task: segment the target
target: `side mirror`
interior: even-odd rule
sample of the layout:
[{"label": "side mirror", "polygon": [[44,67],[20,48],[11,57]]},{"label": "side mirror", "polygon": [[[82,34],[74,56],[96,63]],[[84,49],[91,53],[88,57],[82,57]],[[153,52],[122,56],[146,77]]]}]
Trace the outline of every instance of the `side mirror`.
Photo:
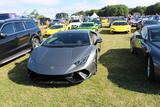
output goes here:
[{"label": "side mirror", "polygon": [[143,39],[141,35],[136,35],[136,38],[141,39]]},{"label": "side mirror", "polygon": [[103,41],[102,39],[97,39],[95,43],[95,44],[100,43],[104,42]]},{"label": "side mirror", "polygon": [[1,32],[0,35],[0,39],[2,39],[6,37],[6,34],[5,34]]}]

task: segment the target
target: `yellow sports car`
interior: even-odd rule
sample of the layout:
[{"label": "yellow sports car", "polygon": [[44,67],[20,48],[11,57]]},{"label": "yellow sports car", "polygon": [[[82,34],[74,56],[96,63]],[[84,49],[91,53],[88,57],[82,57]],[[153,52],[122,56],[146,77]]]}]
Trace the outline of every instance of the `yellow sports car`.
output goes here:
[{"label": "yellow sports car", "polygon": [[50,27],[46,29],[46,31],[45,35],[47,36],[48,34],[48,36],[53,34],[59,32],[59,31],[70,30],[71,27],[64,24],[60,24],[58,25],[53,25]]},{"label": "yellow sports car", "polygon": [[115,32],[126,32],[130,33],[131,31],[131,26],[126,22],[128,21],[114,21],[110,27],[110,32],[114,33]]},{"label": "yellow sports car", "polygon": [[101,22],[104,23],[108,23],[108,20],[106,19],[102,19]]}]

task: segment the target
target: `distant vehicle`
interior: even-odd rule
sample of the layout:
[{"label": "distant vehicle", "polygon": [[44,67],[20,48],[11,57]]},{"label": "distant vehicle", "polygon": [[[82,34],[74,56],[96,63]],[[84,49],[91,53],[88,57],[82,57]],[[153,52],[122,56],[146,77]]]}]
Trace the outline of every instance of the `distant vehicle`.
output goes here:
[{"label": "distant vehicle", "polygon": [[144,26],[141,31],[139,31],[135,32],[133,36],[131,37],[130,42],[130,49],[132,54],[138,53],[140,55],[144,55],[144,57],[146,60],[146,76],[149,80],[153,80],[157,78],[158,77],[159,79],[160,69],[160,25],[151,25],[149,26]]},{"label": "distant vehicle", "polygon": [[110,28],[110,32],[114,33],[115,32],[126,32],[130,33],[131,31],[131,26],[126,22],[128,21],[115,21],[111,24]]},{"label": "distant vehicle", "polygon": [[16,14],[14,13],[2,13],[4,14],[0,14],[0,20],[11,19],[17,18]]},{"label": "distant vehicle", "polygon": [[102,22],[99,20],[95,19],[90,21],[93,22],[97,24],[98,24],[99,28],[102,28]]},{"label": "distant vehicle", "polygon": [[101,21],[101,23],[107,23],[109,21],[105,18],[104,17]]},{"label": "distant vehicle", "polygon": [[142,20],[138,18],[139,19],[133,19],[128,23],[133,27],[137,27],[138,23]]},{"label": "distant vehicle", "polygon": [[73,19],[75,20],[71,20],[69,25],[72,26],[72,29],[76,29],[82,22],[78,19]]},{"label": "distant vehicle", "polygon": [[158,24],[158,21],[154,20],[143,20],[139,22],[136,28],[137,30],[141,29],[145,26],[150,25],[154,25]]},{"label": "distant vehicle", "polygon": [[76,29],[79,30],[89,30],[94,32],[98,31],[99,26],[97,26],[99,25],[93,22],[84,22]]},{"label": "distant vehicle", "polygon": [[60,19],[56,19],[52,21],[49,25],[50,28],[52,25],[65,24],[65,21]]},{"label": "distant vehicle", "polygon": [[49,18],[41,18],[39,19],[40,21],[41,26],[42,25],[46,25],[50,23],[51,21],[51,19]]},{"label": "distant vehicle", "polygon": [[72,29],[70,27],[65,25],[66,24],[60,24],[58,25],[54,25],[46,29],[46,31],[45,35],[48,36],[49,36],[60,31],[68,30]]},{"label": "distant vehicle", "polygon": [[102,40],[98,34],[90,31],[85,31],[72,30],[68,31],[62,31],[55,34],[49,37],[48,39],[43,42],[41,46],[32,51],[31,55],[29,59],[27,69],[28,67],[30,78],[35,81],[46,83],[50,82],[54,83],[58,82],[58,83],[62,82],[63,83],[65,82],[75,84],[75,83],[79,83],[89,78],[97,72],[97,62],[99,57],[99,53],[101,49],[100,46]]},{"label": "distant vehicle", "polygon": [[0,65],[1,65],[18,57],[31,51],[31,49],[33,49],[39,46],[41,41],[40,34],[40,30],[33,20],[29,19],[6,19],[8,20],[4,20],[0,21],[0,55]]}]

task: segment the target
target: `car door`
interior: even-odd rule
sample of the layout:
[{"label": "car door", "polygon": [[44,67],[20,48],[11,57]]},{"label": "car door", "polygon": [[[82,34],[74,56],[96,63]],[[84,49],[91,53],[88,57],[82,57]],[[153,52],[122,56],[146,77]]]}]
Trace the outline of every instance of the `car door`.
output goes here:
[{"label": "car door", "polygon": [[14,24],[17,40],[18,38],[18,48],[21,50],[28,48],[29,48],[30,44],[30,34],[28,30],[26,30],[23,22],[14,22]]},{"label": "car door", "polygon": [[145,42],[147,39],[147,28],[145,27],[143,28],[142,29],[139,33],[139,34],[141,37],[142,38],[137,38],[136,36],[135,41],[135,43],[136,51],[140,54],[144,55],[145,51],[145,47],[146,49],[145,45],[146,47]]},{"label": "car door", "polygon": [[0,60],[2,60],[6,58],[11,56],[12,55],[16,53],[17,49],[17,44],[18,42],[16,37],[15,32],[13,25],[13,23],[7,23],[6,25],[5,23],[1,30],[1,32],[5,34],[6,36],[5,37],[0,39]]}]

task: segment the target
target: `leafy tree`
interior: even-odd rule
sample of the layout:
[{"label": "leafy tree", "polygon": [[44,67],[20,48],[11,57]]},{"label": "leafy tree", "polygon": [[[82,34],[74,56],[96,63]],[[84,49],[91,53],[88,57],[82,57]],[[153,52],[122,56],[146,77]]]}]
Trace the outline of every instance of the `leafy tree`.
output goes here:
[{"label": "leafy tree", "polygon": [[60,13],[57,13],[56,15],[56,19],[63,19],[68,20],[69,18],[69,17],[68,13],[62,13],[64,12]]},{"label": "leafy tree", "polygon": [[159,2],[155,4],[147,7],[145,14],[150,15],[160,14],[160,2]]},{"label": "leafy tree", "polygon": [[141,14],[142,15],[144,15],[147,7],[138,6],[135,8],[130,9],[130,13],[133,14],[137,12]]},{"label": "leafy tree", "polygon": [[34,19],[38,19],[39,15],[40,15],[36,9],[32,11],[28,16],[29,18]]}]

